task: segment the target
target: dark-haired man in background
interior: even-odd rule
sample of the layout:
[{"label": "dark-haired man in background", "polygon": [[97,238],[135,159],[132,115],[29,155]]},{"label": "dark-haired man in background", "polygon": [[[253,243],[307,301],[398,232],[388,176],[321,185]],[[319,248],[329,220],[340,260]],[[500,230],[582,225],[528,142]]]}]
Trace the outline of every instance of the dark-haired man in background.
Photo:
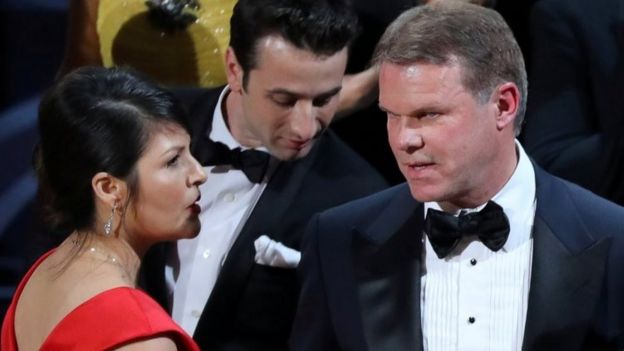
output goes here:
[{"label": "dark-haired man in background", "polygon": [[336,110],[348,55],[348,47],[356,32],[356,19],[340,1],[308,0],[240,0],[235,7],[231,21],[231,40],[226,55],[228,85],[221,89],[188,91],[181,95],[190,107],[194,154],[207,169],[208,181],[202,188],[201,213],[202,230],[197,238],[155,250],[145,267],[147,289],[172,311],[173,318],[206,350],[286,350],[299,290],[296,275],[300,244],[305,225],[314,213],[384,188],[386,183],[372,168],[331,133],[326,130]]},{"label": "dark-haired man in background", "polygon": [[376,60],[379,64],[379,106],[386,112],[389,143],[407,183],[321,213],[312,220],[300,267],[303,279],[302,291],[291,343],[293,350],[345,350],[361,351],[430,350],[518,350],[621,350],[624,345],[624,209],[577,186],[553,176],[534,166],[517,140],[526,104],[527,82],[522,54],[505,20],[494,11],[470,4],[439,3],[409,9],[390,25],[376,48]]}]

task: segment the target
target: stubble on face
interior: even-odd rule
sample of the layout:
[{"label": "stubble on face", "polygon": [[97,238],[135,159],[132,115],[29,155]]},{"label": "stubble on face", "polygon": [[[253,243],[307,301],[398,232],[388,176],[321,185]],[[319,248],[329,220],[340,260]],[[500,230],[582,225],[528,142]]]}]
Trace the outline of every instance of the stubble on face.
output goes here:
[{"label": "stubble on face", "polygon": [[495,106],[492,102],[482,103],[462,85],[461,66],[456,64],[448,65],[417,64],[399,65],[383,63],[380,74],[380,106],[388,112],[388,128],[390,145],[410,188],[413,197],[419,201],[445,203],[447,207],[475,207],[495,194],[504,184],[513,170],[509,171],[508,147],[514,143],[510,133],[497,130]]},{"label": "stubble on face", "polygon": [[306,157],[323,130],[327,127],[336,111],[338,103],[338,95],[341,87],[347,60],[347,52],[346,48],[330,56],[319,56],[307,50],[295,47],[280,36],[273,35],[261,39],[257,48],[258,62],[255,68],[247,72],[248,78],[245,89],[240,89],[240,94],[234,91],[229,95],[238,95],[228,99],[227,105],[231,131],[236,140],[246,147],[266,147],[273,156],[281,160],[292,160]]}]

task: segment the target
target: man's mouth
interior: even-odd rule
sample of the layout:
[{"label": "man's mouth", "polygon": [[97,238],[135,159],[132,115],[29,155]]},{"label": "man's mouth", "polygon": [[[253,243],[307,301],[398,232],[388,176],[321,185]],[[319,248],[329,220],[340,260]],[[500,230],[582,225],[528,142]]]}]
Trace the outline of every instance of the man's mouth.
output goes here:
[{"label": "man's mouth", "polygon": [[287,146],[292,149],[300,150],[304,148],[308,145],[309,145],[312,140],[313,139],[310,139],[302,141],[294,140],[287,140]]}]

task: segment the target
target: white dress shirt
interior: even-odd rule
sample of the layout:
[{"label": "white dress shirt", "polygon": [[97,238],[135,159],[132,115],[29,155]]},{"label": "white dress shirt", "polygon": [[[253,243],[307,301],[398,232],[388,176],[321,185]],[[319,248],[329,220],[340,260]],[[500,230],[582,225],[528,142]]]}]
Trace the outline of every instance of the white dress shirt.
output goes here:
[{"label": "white dress shirt", "polygon": [[[423,274],[421,278],[421,317],[423,332],[423,345],[425,351],[478,351],[521,350],[524,333],[530,282],[533,241],[531,235],[535,213],[535,174],[532,164],[520,144],[516,142],[519,162],[511,178],[492,199],[502,207],[509,220],[511,230],[508,239],[502,249],[496,252],[491,251],[476,237],[464,238],[446,258],[438,259],[427,237],[423,234],[424,245],[423,254]],[[425,203],[425,214],[428,208],[440,209],[438,203]],[[474,209],[467,209],[468,212],[481,210],[486,204]]]},{"label": "white dress shirt", "polygon": [[[177,241],[176,250],[171,250],[165,270],[165,276],[172,306],[172,317],[188,334],[193,335],[204,307],[209,298],[228,253],[258,200],[267,185],[267,178],[261,183],[251,183],[241,170],[232,169],[228,166],[209,166],[203,168],[207,174],[207,181],[200,186],[201,196],[200,203],[201,211],[199,216],[201,223],[201,231],[196,238]],[[213,114],[212,128],[209,135],[210,139],[221,142],[232,149],[238,147],[245,149],[234,138],[227,128],[221,108],[229,90],[227,86],[221,94]]]}]

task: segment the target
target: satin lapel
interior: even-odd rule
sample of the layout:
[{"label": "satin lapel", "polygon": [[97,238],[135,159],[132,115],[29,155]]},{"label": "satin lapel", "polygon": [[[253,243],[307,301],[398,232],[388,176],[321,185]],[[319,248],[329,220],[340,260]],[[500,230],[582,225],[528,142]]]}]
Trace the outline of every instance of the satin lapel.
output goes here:
[{"label": "satin lapel", "polygon": [[396,196],[369,228],[355,230],[353,246],[353,262],[356,279],[356,286],[365,336],[369,350],[422,350],[422,335],[420,321],[420,290],[423,206],[412,198],[406,186],[404,191]]},{"label": "satin lapel", "polygon": [[[254,241],[263,234],[269,234],[271,238],[279,241],[283,240],[273,230],[280,227],[279,222],[288,216],[287,212],[293,208],[292,204],[295,200],[296,196],[313,161],[312,154],[304,159],[292,162],[281,162],[269,182],[228,254],[210,298],[202,314],[197,330],[209,319],[211,315],[218,316],[229,315],[228,310],[236,305],[247,281],[251,269],[255,263],[254,258],[255,254]],[[318,148],[313,150],[315,156]]]},{"label": "satin lapel", "polygon": [[568,199],[562,185],[536,167],[537,183],[537,207],[533,233],[533,253],[531,279],[523,351],[562,349],[560,350],[579,350],[590,327],[603,282],[610,243],[609,239],[594,241],[586,231],[572,202]]},{"label": "satin lapel", "polygon": [[216,106],[222,89],[215,89],[207,91],[190,102],[189,124],[192,134],[192,152],[194,156],[202,165],[205,163],[207,152],[211,146],[211,142],[208,136],[211,130],[214,111],[219,106]]},{"label": "satin lapel", "polygon": [[551,350],[556,349],[577,350],[582,347],[584,338],[592,322],[592,317],[595,310],[595,301],[598,301],[604,275],[604,271],[611,240],[602,240],[584,251],[571,255],[541,219],[535,222],[534,238],[534,248],[532,274],[523,350]]}]

